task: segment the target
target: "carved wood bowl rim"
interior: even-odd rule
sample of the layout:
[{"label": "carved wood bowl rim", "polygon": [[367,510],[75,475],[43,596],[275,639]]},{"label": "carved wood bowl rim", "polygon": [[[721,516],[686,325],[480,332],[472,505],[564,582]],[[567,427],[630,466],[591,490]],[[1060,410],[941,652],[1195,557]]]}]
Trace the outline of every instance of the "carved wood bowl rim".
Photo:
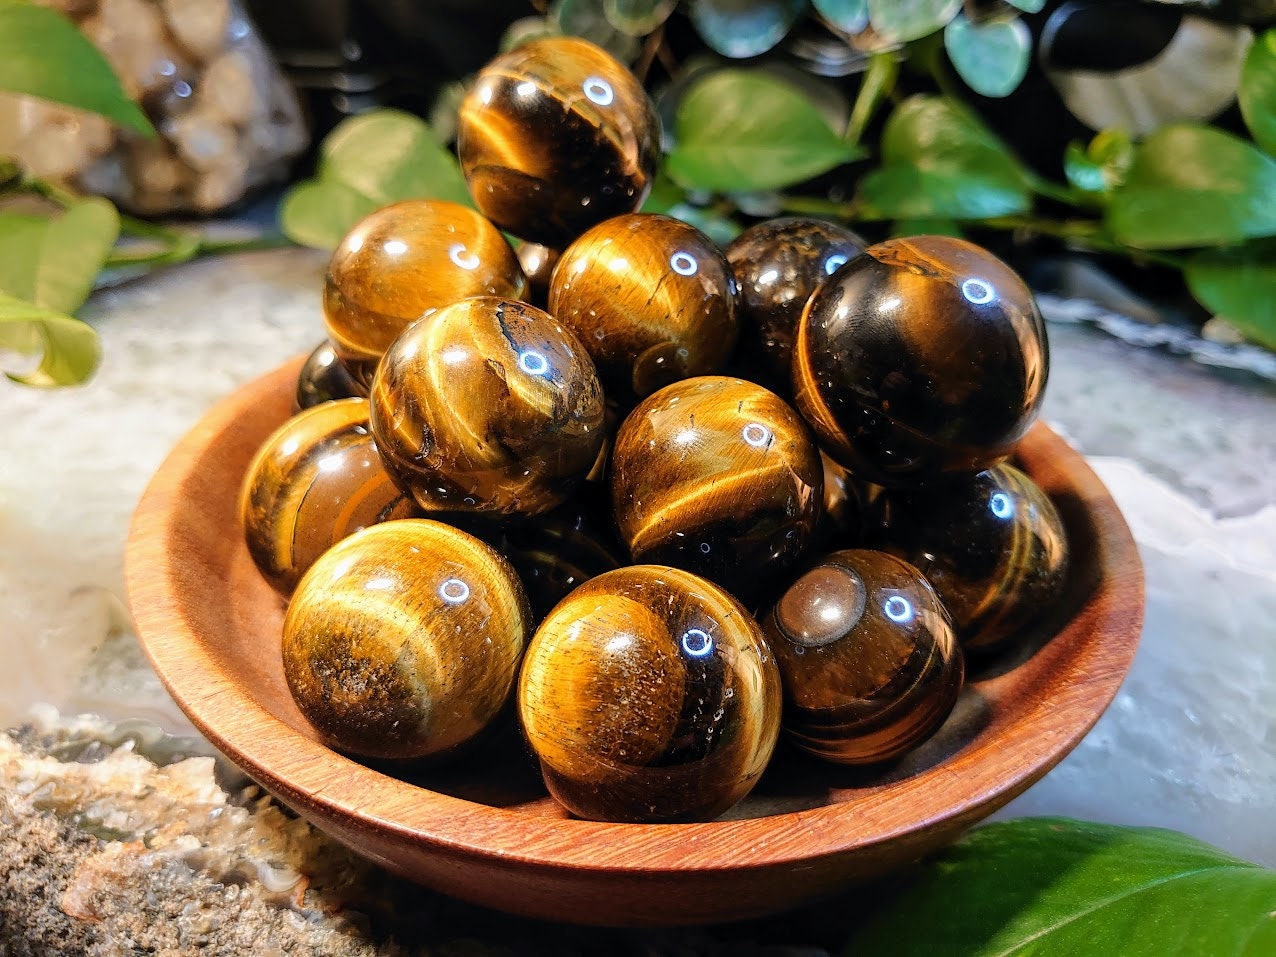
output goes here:
[{"label": "carved wood bowl rim", "polygon": [[[126,547],[127,592],[142,646],[174,699],[208,740],[268,791],[339,840],[399,874],[478,903],[528,915],[597,924],[679,924],[731,919],[794,906],[908,862],[947,843],[1034,783],[1076,746],[1114,697],[1133,659],[1144,615],[1143,573],[1134,541],[1113,499],[1082,457],[1040,422],[1020,444],[1017,460],[1061,506],[1066,500],[1085,525],[1087,589],[1076,608],[1025,660],[982,676],[972,685],[991,707],[990,718],[973,738],[931,767],[881,785],[836,792],[826,805],[771,816],[676,825],[606,824],[476,803],[411,785],[330,750],[316,741],[284,691],[276,637],[255,626],[274,595],[255,572],[234,517],[240,479],[257,445],[288,415],[300,356],[223,399],[178,443],[152,479],[135,512]],[[236,640],[257,642],[262,654],[232,656]]]}]

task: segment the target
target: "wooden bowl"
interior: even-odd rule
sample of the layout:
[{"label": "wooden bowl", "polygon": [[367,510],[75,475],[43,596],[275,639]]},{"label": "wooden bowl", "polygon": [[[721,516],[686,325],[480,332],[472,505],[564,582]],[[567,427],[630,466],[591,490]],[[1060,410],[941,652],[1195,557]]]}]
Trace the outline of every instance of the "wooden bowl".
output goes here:
[{"label": "wooden bowl", "polygon": [[1070,535],[1073,571],[1064,603],[1018,652],[974,668],[954,714],[935,737],[895,766],[871,771],[821,765],[781,746],[757,790],[724,820],[682,825],[607,824],[570,819],[546,795],[513,734],[446,767],[416,774],[409,782],[321,746],[289,696],[281,670],[281,600],[259,575],[246,550],[235,512],[240,480],[257,446],[288,414],[299,359],[249,385],[216,406],[176,447],[153,479],[133,518],[126,555],[128,592],[140,639],[170,693],[208,739],[272,794],[338,840],[393,871],[440,891],[506,911],[571,922],[611,925],[672,925],[747,918],[796,906],[932,852],[1036,782],[1079,742],[1111,701],[1135,653],[1144,605],[1142,570],[1133,540],[1114,502],[1082,458],[1042,424],[1023,441],[1018,461],[1057,503]]}]

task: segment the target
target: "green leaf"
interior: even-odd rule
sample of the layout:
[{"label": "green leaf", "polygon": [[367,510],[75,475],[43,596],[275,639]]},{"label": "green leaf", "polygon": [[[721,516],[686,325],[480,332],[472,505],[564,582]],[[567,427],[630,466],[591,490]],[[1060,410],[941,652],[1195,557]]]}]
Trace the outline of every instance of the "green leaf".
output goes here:
[{"label": "green leaf", "polygon": [[43,349],[43,356],[37,368],[28,373],[5,373],[11,380],[30,386],[47,387],[78,384],[88,378],[96,367],[100,357],[100,350],[96,334],[90,326],[67,315],[0,293],[0,347],[26,354],[33,352],[33,346]]},{"label": "green leaf", "polygon": [[1070,184],[1083,191],[1093,193],[1106,193],[1123,185],[1133,163],[1135,151],[1131,138],[1123,129],[1110,129],[1098,133],[1086,148],[1075,141],[1069,144],[1065,152],[1064,163],[1065,174]]},{"label": "green leaf", "polygon": [[0,214],[0,292],[43,308],[63,313],[72,313],[85,301],[119,234],[119,217],[113,205],[104,199],[87,199],[54,218],[15,214]]},{"label": "green leaf", "polygon": [[1238,94],[1240,106],[1246,123],[1255,141],[1269,154],[1276,156],[1276,28],[1261,34],[1252,45],[1242,67]]},{"label": "green leaf", "polygon": [[1166,126],[1149,136],[1136,150],[1134,161],[1123,187],[1115,192],[1108,206],[1106,223],[1113,236],[1126,245],[1148,249],[1230,245],[1246,239],[1276,234],[1276,163],[1249,143],[1217,129],[1191,124]]},{"label": "green leaf", "polygon": [[819,14],[832,25],[845,32],[853,35],[861,32],[867,27],[869,20],[868,0],[812,0],[812,5]]},{"label": "green leaf", "polygon": [[973,114],[952,100],[931,96],[914,96],[899,105],[887,123],[881,140],[882,166],[860,179],[859,200],[865,214],[890,219],[930,218],[953,219],[979,219],[1025,212],[1031,207],[1030,176],[1014,155]]},{"label": "green leaf", "polygon": [[964,238],[964,234],[957,222],[950,219],[928,218],[918,218],[900,220],[894,223],[891,233],[892,238],[926,235],[940,235],[958,238]]},{"label": "green leaf", "polygon": [[298,184],[287,193],[280,207],[280,228],[290,239],[302,245],[323,249],[333,249],[358,221],[382,205],[340,182],[317,180],[310,180]]},{"label": "green leaf", "polygon": [[870,20],[875,30],[885,38],[902,42],[918,39],[933,33],[948,23],[962,6],[962,0],[868,0]]},{"label": "green leaf", "polygon": [[702,208],[684,202],[676,204],[665,211],[665,215],[681,220],[695,227],[720,246],[724,247],[732,242],[742,231],[741,226],[733,220],[711,210]]},{"label": "green leaf", "polygon": [[1188,260],[1184,272],[1190,290],[1198,301],[1216,315],[1228,321],[1249,339],[1276,351],[1276,250],[1271,243],[1253,243],[1229,250],[1209,250],[1198,253]]},{"label": "green leaf", "polygon": [[662,169],[658,172],[650,192],[639,211],[649,213],[666,213],[673,207],[685,201],[686,197],[685,191],[670,179]]},{"label": "green leaf", "polygon": [[827,124],[816,107],[793,86],[757,72],[734,69],[718,71],[694,83],[678,106],[675,121],[675,146],[668,156],[666,168],[670,176],[683,187],[724,192],[737,192],[778,189],[799,183],[857,157],[862,152],[842,140]]},{"label": "green leaf", "polygon": [[1018,17],[998,18],[974,24],[960,12],[944,29],[944,44],[954,68],[972,90],[983,96],[999,98],[1007,96],[1017,88],[1027,72],[1032,48],[1032,38],[1028,29]]},{"label": "green leaf", "polygon": [[328,135],[322,146],[317,178],[294,185],[281,204],[280,221],[283,232],[296,243],[330,249],[364,216],[375,209],[403,199],[432,198],[473,205],[454,155],[440,143],[427,123],[416,117],[394,109],[377,110],[343,121]]},{"label": "green leaf", "polygon": [[806,11],[806,0],[690,0],[689,15],[698,34],[711,49],[725,57],[739,59],[758,56],[770,50],[785,37]]},{"label": "green leaf", "polygon": [[603,0],[603,10],[609,22],[618,30],[631,36],[640,37],[647,35],[662,25],[668,18],[676,5],[676,0]]},{"label": "green leaf", "polygon": [[1045,4],[1045,0],[1005,0],[1013,6],[1028,13],[1037,13],[1044,9]]},{"label": "green leaf", "polygon": [[888,909],[853,936],[846,954],[903,957],[940,953],[976,957],[1116,955],[1123,957],[1197,957],[1203,955],[1266,957],[1276,952],[1276,872],[1240,861],[1181,834],[1159,829],[1118,827],[1048,818],[1020,820],[981,827],[923,868],[921,879],[889,905]]},{"label": "green leaf", "polygon": [[137,104],[128,98],[107,61],[68,19],[51,9],[31,4],[23,0],[0,0],[0,89],[54,101],[102,115],[116,123],[146,135],[154,135],[153,128]]}]

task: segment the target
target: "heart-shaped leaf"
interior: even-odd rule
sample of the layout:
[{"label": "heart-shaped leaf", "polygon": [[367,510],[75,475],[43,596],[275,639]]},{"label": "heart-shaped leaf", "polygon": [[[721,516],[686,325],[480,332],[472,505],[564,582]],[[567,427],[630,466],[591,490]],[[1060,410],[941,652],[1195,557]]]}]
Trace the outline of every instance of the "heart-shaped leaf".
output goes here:
[{"label": "heart-shaped leaf", "polygon": [[1251,340],[1276,351],[1276,247],[1268,242],[1248,244],[1234,249],[1202,251],[1188,260],[1184,272],[1189,288],[1198,301],[1216,315],[1224,318]]},{"label": "heart-shaped leaf", "polygon": [[697,31],[711,49],[728,58],[749,58],[767,52],[784,38],[806,9],[806,0],[692,0],[690,14]]},{"label": "heart-shaped leaf", "polygon": [[1246,123],[1254,139],[1268,154],[1276,156],[1276,29],[1272,29],[1259,36],[1252,45],[1243,65],[1238,93],[1240,106]]},{"label": "heart-shaped leaf", "polygon": [[88,378],[96,367],[100,357],[100,348],[96,334],[90,326],[70,316],[0,293],[0,348],[27,354],[43,349],[43,356],[37,368],[27,373],[5,373],[10,379],[29,386],[44,387],[78,384]]},{"label": "heart-shaped leaf", "polygon": [[858,34],[867,27],[869,20],[869,7],[868,0],[812,0],[812,5],[820,15],[832,25],[849,34]]},{"label": "heart-shaped leaf", "polygon": [[887,910],[854,935],[845,953],[857,957],[959,954],[963,957],[1075,957],[1079,955],[1121,955],[1125,957],[1190,957],[1227,954],[1231,957],[1266,957],[1276,952],[1276,872],[1240,861],[1183,835],[1159,829],[1117,827],[1059,819],[1027,819],[981,827],[924,868],[920,880],[890,904]]},{"label": "heart-shaped leaf", "polygon": [[73,313],[86,299],[97,275],[114,245],[119,231],[119,217],[113,205],[104,199],[89,199],[80,202],[55,218],[16,214],[0,214],[0,292],[40,307],[62,313]]},{"label": "heart-shaped leaf", "polygon": [[676,182],[687,188],[726,192],[758,191],[784,188],[817,175],[861,155],[858,150],[845,142],[830,128],[814,105],[797,89],[770,76],[745,70],[719,70],[692,84],[677,108],[675,123],[675,144],[667,159],[667,172]]},{"label": "heart-shaped leaf", "polygon": [[373,111],[341,122],[323,142],[317,178],[294,185],[280,207],[281,230],[294,242],[319,248],[334,248],[358,220],[376,208],[407,198],[432,198],[473,205],[454,155],[438,141],[429,125],[416,117],[394,109]]},{"label": "heart-shaped leaf", "polygon": [[871,23],[877,32],[888,39],[904,42],[927,36],[945,26],[961,8],[962,0],[868,0]]},{"label": "heart-shaped leaf", "polygon": [[1032,38],[1028,29],[1018,17],[998,18],[975,24],[960,13],[945,27],[944,42],[949,58],[955,69],[971,89],[983,96],[997,98],[1007,96],[1017,88],[1027,72],[1032,48]]},{"label": "heart-shaped leaf", "polygon": [[1214,128],[1190,124],[1164,126],[1139,145],[1124,185],[1114,193],[1107,208],[1106,224],[1113,236],[1126,245],[1149,249],[1228,245],[1250,238],[1276,234],[1276,162],[1244,140]]},{"label": "heart-shaped leaf", "polygon": [[882,166],[859,180],[859,200],[866,214],[889,219],[937,218],[942,219],[979,219],[1024,212],[1032,205],[1028,173],[1010,151],[971,112],[951,100],[930,96],[913,96],[899,106],[886,124],[881,144]]},{"label": "heart-shaped leaf", "polygon": [[70,21],[56,11],[21,0],[0,0],[0,89],[50,100],[102,115],[120,125],[146,135],[154,135],[154,130],[142,111],[126,94],[107,61],[92,43],[86,39]]}]

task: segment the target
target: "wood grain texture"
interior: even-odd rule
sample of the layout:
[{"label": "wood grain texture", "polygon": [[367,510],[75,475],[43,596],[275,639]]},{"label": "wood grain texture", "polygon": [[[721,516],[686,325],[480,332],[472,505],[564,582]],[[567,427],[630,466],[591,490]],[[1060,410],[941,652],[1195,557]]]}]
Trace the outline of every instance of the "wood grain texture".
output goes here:
[{"label": "wood grain texture", "polygon": [[126,553],[127,588],[140,639],[167,688],[203,733],[264,787],[337,839],[392,870],[445,893],[518,913],[579,923],[623,925],[670,925],[753,917],[813,900],[937,850],[1035,782],[1075,746],[1114,697],[1135,653],[1144,609],[1142,569],[1134,542],[1113,500],[1084,461],[1044,425],[1034,427],[1019,448],[1018,462],[1057,503],[1072,546],[1072,570],[1059,608],[1012,653],[974,670],[953,714],[934,737],[889,770],[867,779],[853,769],[821,767],[780,749],[754,793],[724,820],[693,824],[626,825],[565,819],[555,802],[533,790],[518,791],[504,766],[462,788],[446,775],[420,779],[426,788],[389,777],[324,748],[290,699],[278,650],[282,602],[257,572],[233,526],[238,485],[257,446],[288,414],[300,358],[222,401],[179,443],[153,479],[134,516]]}]

